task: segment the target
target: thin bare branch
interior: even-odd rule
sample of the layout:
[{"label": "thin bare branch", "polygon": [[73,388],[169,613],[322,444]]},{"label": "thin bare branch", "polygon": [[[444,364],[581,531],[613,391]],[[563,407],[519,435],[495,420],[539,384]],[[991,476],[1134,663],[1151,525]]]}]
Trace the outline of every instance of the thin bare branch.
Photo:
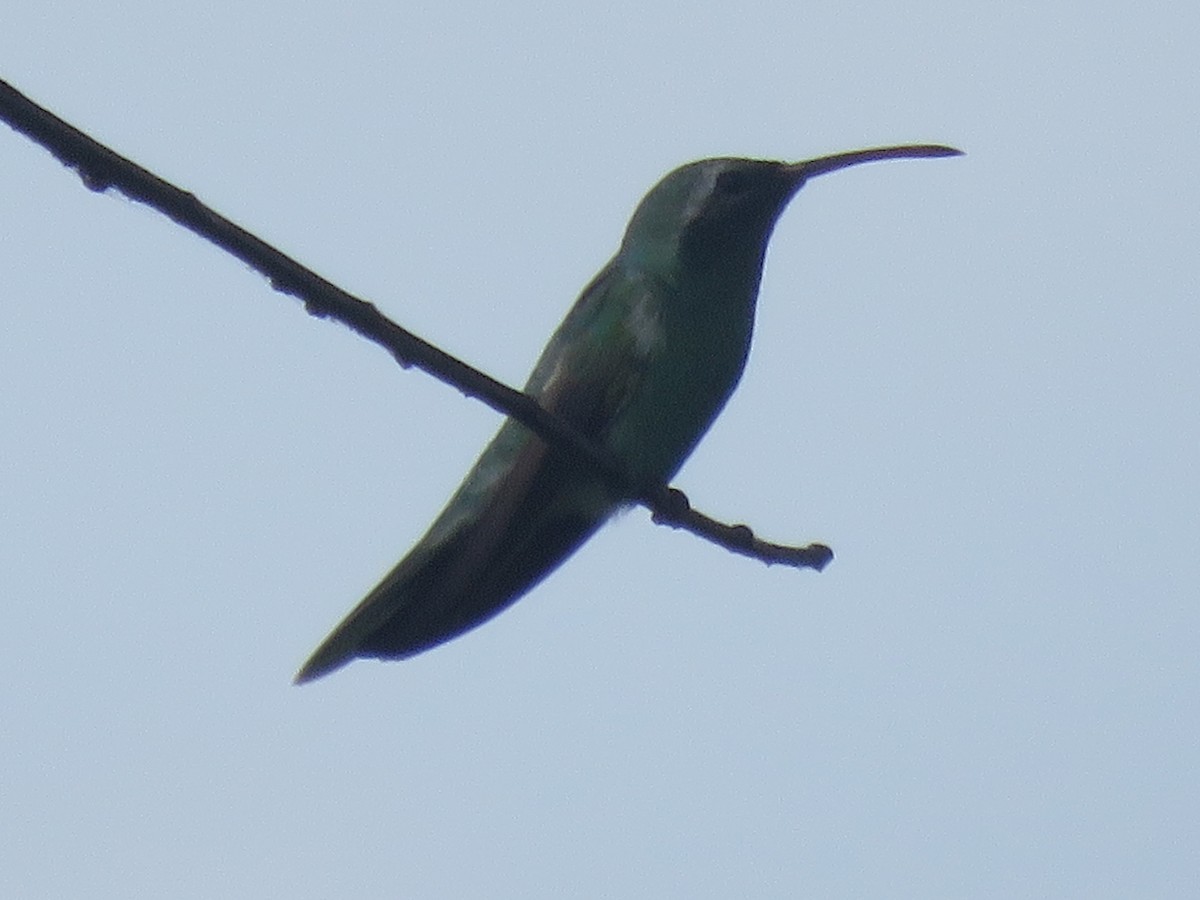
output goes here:
[{"label": "thin bare branch", "polygon": [[686,529],[731,551],[764,561],[820,570],[833,558],[832,550],[820,544],[794,548],[762,541],[745,525],[728,526],[693,510],[682,492],[664,485],[635,484],[609,453],[590,442],[527,395],[509,387],[425,341],[388,319],[372,304],[351,295],[202,203],[195,195],[182,190],[108,148],[27,98],[7,83],[0,80],[0,119],[42,146],[79,175],[86,187],[99,193],[112,188],[159,211],[187,229],[218,246],[267,277],[274,290],[299,298],[312,316],[333,318],[387,350],[404,368],[414,366],[525,425],[549,443],[595,469],[622,494],[651,509],[654,522]]}]

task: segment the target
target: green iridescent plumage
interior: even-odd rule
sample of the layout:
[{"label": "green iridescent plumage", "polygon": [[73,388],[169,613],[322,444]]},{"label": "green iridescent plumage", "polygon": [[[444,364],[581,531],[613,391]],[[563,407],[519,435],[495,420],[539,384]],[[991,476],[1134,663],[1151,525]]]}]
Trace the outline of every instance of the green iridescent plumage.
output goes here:
[{"label": "green iridescent plumage", "polygon": [[[956,150],[936,145],[868,149],[797,163],[728,158],[702,160],[675,169],[650,191],[635,211],[618,252],[581,295],[541,355],[525,391],[614,455],[638,481],[665,482],[672,478],[722,408],[740,378],[748,352],[766,245],[778,216],[808,178],[851,165],[883,159],[958,155]],[[404,658],[451,639],[502,611],[545,577],[597,529],[624,501],[583,466],[556,452],[519,423],[508,420],[425,536],[319,647],[298,674],[297,683],[317,678],[357,657]]]}]

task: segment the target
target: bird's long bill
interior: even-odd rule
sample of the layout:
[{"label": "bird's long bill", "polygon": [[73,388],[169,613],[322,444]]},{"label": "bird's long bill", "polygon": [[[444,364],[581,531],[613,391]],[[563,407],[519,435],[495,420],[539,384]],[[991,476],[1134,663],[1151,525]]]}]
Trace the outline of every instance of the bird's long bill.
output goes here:
[{"label": "bird's long bill", "polygon": [[962,151],[951,147],[940,145],[899,145],[894,146],[871,148],[835,154],[789,165],[788,169],[795,174],[799,183],[812,177],[863,163],[893,159],[932,158],[963,155]]}]

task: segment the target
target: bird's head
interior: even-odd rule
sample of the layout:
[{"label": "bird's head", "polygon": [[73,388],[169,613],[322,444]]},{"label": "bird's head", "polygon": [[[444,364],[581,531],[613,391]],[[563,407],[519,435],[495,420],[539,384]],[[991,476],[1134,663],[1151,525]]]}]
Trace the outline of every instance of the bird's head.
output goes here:
[{"label": "bird's head", "polygon": [[786,205],[809,178],[861,163],[894,158],[915,158],[960,155],[960,150],[936,145],[913,145],[865,149],[795,163],[737,158],[712,158],[689,163],[667,174],[641,201],[627,228],[619,254],[632,265],[667,278],[681,271],[700,274],[719,266],[760,265],[773,227]]}]

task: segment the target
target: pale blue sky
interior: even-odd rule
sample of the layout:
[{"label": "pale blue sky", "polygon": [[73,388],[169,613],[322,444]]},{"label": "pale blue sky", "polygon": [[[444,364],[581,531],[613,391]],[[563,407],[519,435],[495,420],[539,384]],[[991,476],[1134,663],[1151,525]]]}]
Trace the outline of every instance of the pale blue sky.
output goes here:
[{"label": "pale blue sky", "polygon": [[1194,5],[714,4],[571,6],[209,3],[185,12],[150,3],[24,4],[0,28],[0,77],[432,339],[505,380],[518,383],[576,294],[613,251],[636,201],[666,170],[695,157],[732,154],[795,159],[880,143],[939,140],[964,148],[965,159],[877,164],[812,182],[783,217],[769,252],[753,353],[739,392],[677,481],[698,507],[784,541],[827,540],[838,556],[824,574],[765,567],[651,523],[641,509],[621,516],[536,591],[488,626],[407,663],[360,663],[303,689],[289,679],[317,642],[424,530],[498,423],[494,414],[272,292],[260,277],[155,214],[115,196],[94,195],[24,137],[0,129],[0,510],[0,895],[15,897],[1014,897],[1192,897],[1200,879],[1198,522],[1200,177],[1195,161],[1200,13]]}]

